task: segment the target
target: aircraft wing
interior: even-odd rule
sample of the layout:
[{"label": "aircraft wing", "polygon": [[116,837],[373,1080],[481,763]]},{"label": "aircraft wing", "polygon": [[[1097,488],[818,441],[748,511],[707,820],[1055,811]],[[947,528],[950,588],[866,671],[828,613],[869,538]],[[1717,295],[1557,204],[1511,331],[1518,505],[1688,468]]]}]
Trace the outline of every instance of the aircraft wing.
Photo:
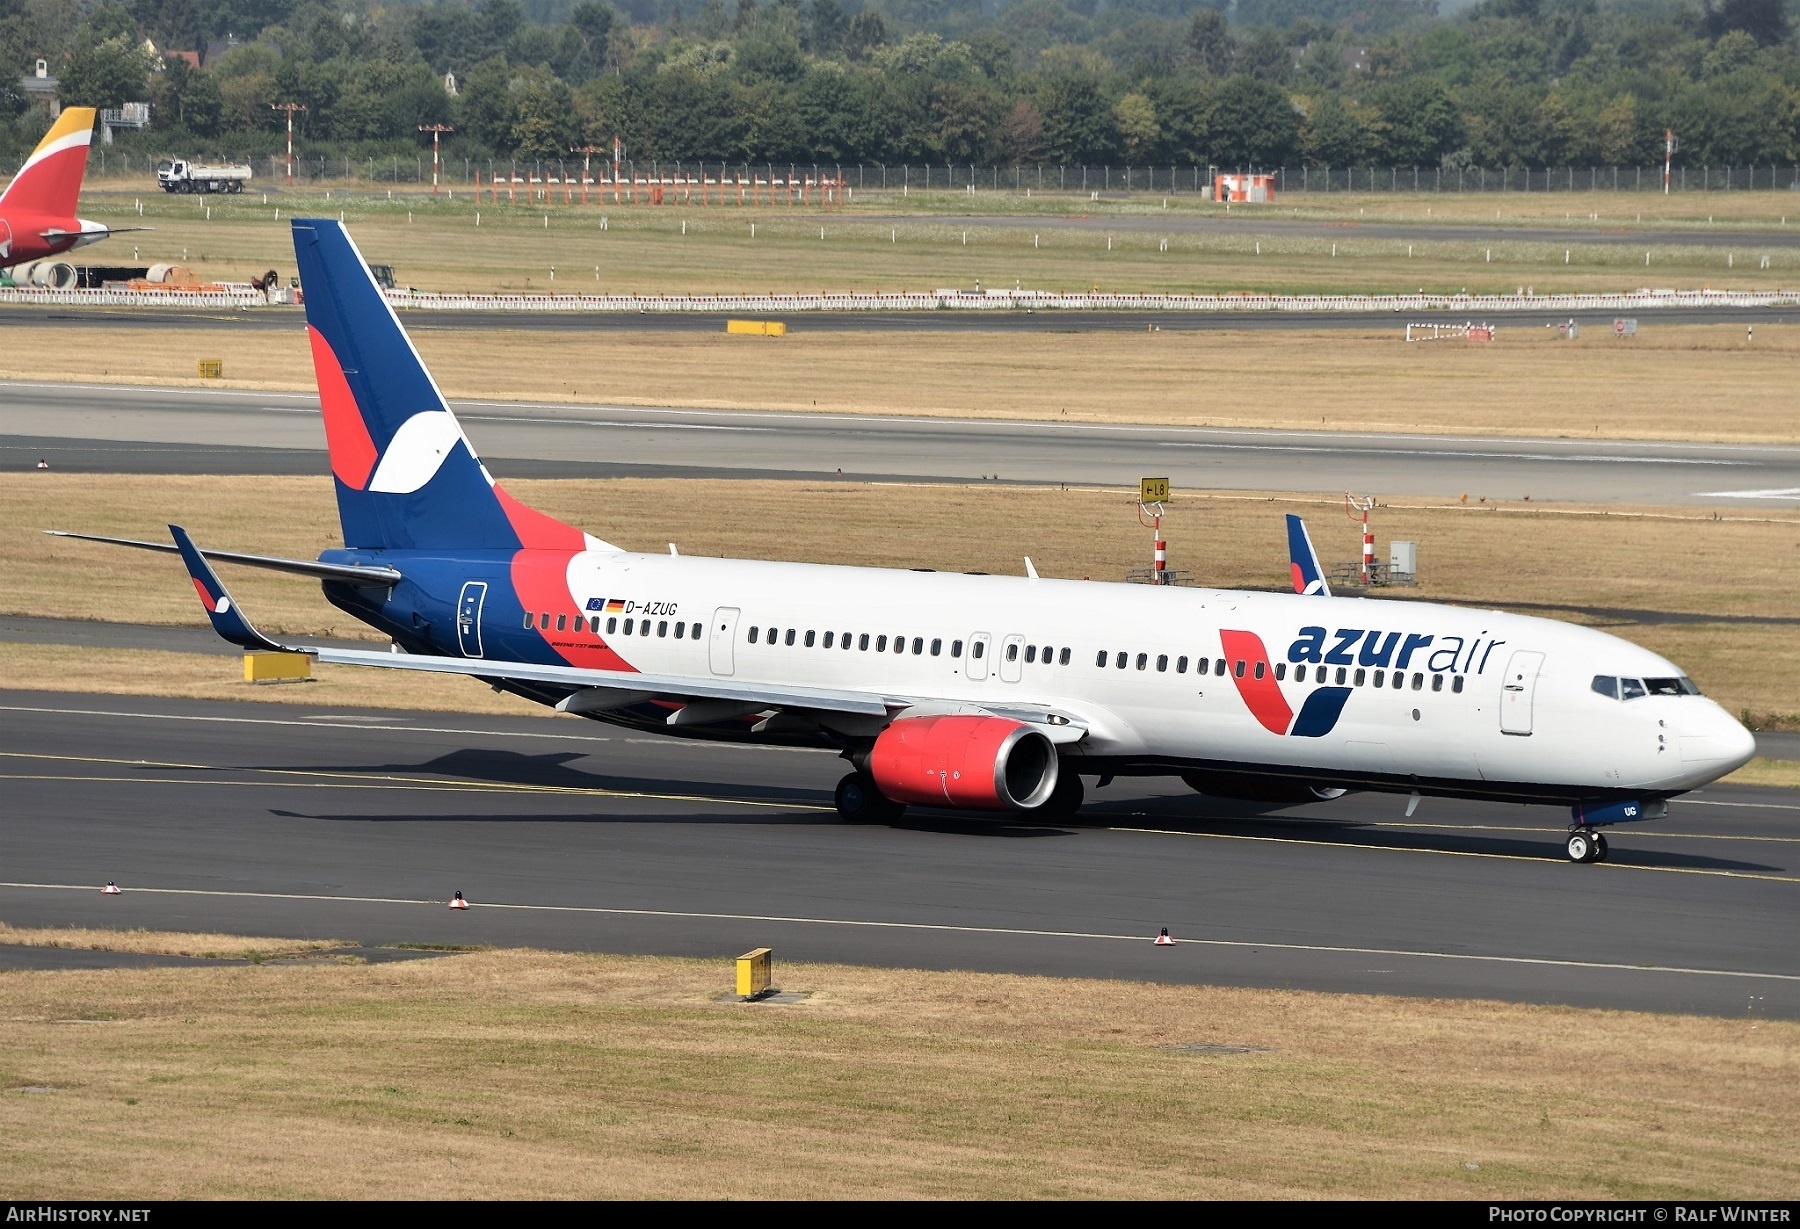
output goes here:
[{"label": "aircraft wing", "polygon": [[[683,709],[671,714],[671,725],[718,721],[769,709],[803,713],[832,713],[885,719],[910,710],[932,710],[932,697],[889,695],[864,691],[773,684],[683,675],[665,675],[565,666],[277,643],[258,631],[228,593],[207,558],[233,558],[222,552],[200,551],[183,528],[171,524],[170,531],[216,632],[229,642],[249,650],[306,654],[323,663],[468,676],[485,680],[548,684],[576,689],[558,708],[569,712],[600,711],[658,699],[682,702],[694,713],[683,721]],[[1029,703],[1004,706],[952,705],[962,710],[975,708],[1038,726],[1055,744],[1077,741],[1087,733],[1085,721]]]}]

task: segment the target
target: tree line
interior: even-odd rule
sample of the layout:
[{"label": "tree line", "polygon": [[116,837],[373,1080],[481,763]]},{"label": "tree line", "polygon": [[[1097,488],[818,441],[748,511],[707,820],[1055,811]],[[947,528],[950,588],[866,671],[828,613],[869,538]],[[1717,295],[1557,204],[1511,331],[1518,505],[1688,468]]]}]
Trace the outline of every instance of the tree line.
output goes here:
[{"label": "tree line", "polygon": [[455,157],[557,160],[583,144],[609,149],[616,135],[635,159],[839,163],[1503,166],[1639,165],[1661,161],[1664,128],[1677,130],[1686,161],[1738,166],[1800,160],[1800,49],[1786,0],[1490,0],[1439,18],[1433,0],[932,0],[630,0],[460,0],[381,4],[366,0],[0,0],[0,157],[18,157],[48,122],[19,79],[44,58],[65,105],[151,102],[153,129],[121,138],[128,150],[269,152],[286,120],[270,103],[301,102],[298,135],[313,150],[366,158],[417,148],[422,124],[452,124]]}]

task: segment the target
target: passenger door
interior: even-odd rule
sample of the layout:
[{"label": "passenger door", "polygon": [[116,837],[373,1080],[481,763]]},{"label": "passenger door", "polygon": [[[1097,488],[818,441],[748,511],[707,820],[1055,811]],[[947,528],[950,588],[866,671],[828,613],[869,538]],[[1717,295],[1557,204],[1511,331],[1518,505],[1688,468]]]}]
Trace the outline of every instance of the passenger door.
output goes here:
[{"label": "passenger door", "polygon": [[729,676],[734,675],[734,650],[735,634],[740,612],[739,608],[717,608],[712,618],[710,641],[710,666],[714,675]]},{"label": "passenger door", "polygon": [[1001,680],[1008,683],[1018,683],[1022,677],[1024,636],[1016,634],[1007,636],[1002,644],[998,669]]},{"label": "passenger door", "polygon": [[990,647],[991,639],[988,633],[982,632],[971,635],[966,669],[968,678],[979,681],[987,678],[989,671],[988,651]]},{"label": "passenger door", "polygon": [[1519,650],[1511,655],[1504,678],[1500,706],[1500,723],[1502,734],[1529,736],[1533,731],[1533,705],[1536,681],[1545,656],[1542,652]]},{"label": "passenger door", "polygon": [[459,649],[464,656],[470,658],[480,658],[484,656],[481,639],[481,615],[488,587],[487,582],[471,581],[462,586],[456,621]]}]

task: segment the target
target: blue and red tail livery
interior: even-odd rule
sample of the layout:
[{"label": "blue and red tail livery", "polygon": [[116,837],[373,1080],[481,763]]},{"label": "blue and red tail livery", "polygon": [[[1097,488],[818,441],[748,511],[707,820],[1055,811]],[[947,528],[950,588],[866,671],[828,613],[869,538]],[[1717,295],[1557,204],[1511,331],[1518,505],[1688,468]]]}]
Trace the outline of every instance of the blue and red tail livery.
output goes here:
[{"label": "blue and red tail livery", "polygon": [[294,219],[292,227],[330,459],[347,547],[395,550],[581,550],[602,545],[568,525],[530,509],[508,496],[485,470],[341,222],[331,219]]},{"label": "blue and red tail livery", "polygon": [[1295,594],[1330,596],[1330,590],[1303,519],[1296,514],[1286,514],[1286,523],[1292,583]]}]

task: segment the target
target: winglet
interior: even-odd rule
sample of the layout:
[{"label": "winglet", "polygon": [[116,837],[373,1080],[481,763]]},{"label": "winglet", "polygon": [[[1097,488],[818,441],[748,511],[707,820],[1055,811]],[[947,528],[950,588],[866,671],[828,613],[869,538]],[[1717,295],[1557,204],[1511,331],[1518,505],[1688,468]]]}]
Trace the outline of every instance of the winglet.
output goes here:
[{"label": "winglet", "polygon": [[1330,589],[1302,518],[1294,514],[1286,514],[1286,521],[1293,589],[1297,594],[1308,595],[1331,596]]},{"label": "winglet", "polygon": [[209,564],[182,527],[170,524],[169,529],[190,574],[191,579],[215,631],[224,639],[246,649],[282,652],[283,647],[262,636],[241,611]]}]

